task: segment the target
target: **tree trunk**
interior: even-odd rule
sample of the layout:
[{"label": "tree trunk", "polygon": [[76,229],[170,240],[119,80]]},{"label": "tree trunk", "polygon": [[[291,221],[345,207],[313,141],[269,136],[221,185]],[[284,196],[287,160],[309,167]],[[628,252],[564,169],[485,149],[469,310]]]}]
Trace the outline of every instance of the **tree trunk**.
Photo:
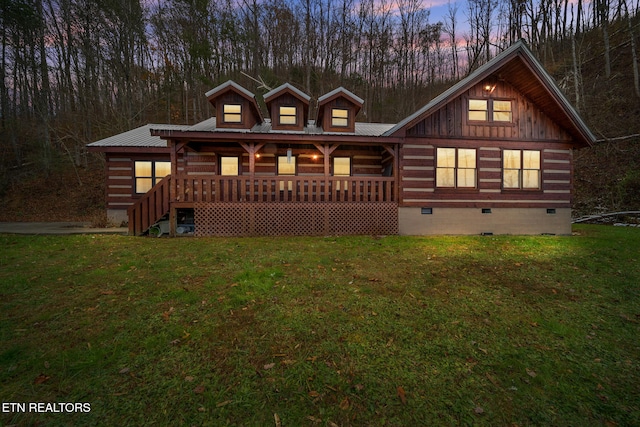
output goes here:
[{"label": "tree trunk", "polygon": [[630,42],[631,46],[632,60],[632,64],[634,79],[634,84],[635,92],[636,96],[640,98],[640,73],[638,67],[638,62],[635,35],[633,28],[631,17],[630,18],[626,0],[622,0],[623,5],[625,10],[625,14],[629,31]]}]

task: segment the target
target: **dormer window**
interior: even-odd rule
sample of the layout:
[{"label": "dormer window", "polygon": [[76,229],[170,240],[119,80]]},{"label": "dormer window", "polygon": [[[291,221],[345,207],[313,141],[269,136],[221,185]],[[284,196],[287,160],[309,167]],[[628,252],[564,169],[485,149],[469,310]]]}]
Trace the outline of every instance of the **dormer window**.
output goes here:
[{"label": "dormer window", "polygon": [[508,100],[480,99],[469,99],[468,120],[471,121],[497,122],[512,123],[512,102]]},{"label": "dormer window", "polygon": [[279,106],[279,123],[282,125],[297,125],[297,108],[294,106]]},{"label": "dormer window", "polygon": [[223,109],[223,121],[226,123],[242,123],[242,106],[239,104],[224,104]]},{"label": "dormer window", "polygon": [[331,113],[331,122],[332,126],[339,127],[348,127],[349,111],[346,109],[332,108]]},{"label": "dormer window", "polygon": [[355,120],[364,103],[362,99],[342,87],[336,89],[318,98],[318,114],[316,123],[321,127],[324,132],[349,133],[355,132]]}]

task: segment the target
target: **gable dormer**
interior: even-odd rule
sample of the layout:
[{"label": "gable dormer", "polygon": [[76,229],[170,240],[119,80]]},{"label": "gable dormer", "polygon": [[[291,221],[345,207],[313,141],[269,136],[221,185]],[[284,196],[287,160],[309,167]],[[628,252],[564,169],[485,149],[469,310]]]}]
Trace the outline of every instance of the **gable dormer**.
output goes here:
[{"label": "gable dormer", "polygon": [[231,80],[205,93],[207,98],[215,109],[216,124],[216,128],[225,129],[242,129],[249,130],[255,125],[263,122],[263,118],[255,98],[255,95]]},{"label": "gable dormer", "polygon": [[277,130],[285,130],[302,131],[308,119],[309,106],[310,96],[304,93],[287,83],[286,83],[268,92],[264,95],[264,99],[271,118],[272,129]]},{"label": "gable dormer", "polygon": [[340,87],[318,98],[318,115],[317,124],[322,127],[324,132],[340,132],[355,133],[355,118],[362,107],[364,100],[342,87]]}]

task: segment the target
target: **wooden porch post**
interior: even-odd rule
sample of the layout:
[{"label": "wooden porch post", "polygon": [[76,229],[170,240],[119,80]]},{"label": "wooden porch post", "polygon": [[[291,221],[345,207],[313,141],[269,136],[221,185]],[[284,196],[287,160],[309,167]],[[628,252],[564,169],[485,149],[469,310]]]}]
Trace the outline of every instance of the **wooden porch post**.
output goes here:
[{"label": "wooden porch post", "polygon": [[399,202],[400,189],[399,176],[399,152],[400,148],[399,145],[394,146],[390,145],[384,145],[384,148],[392,155],[393,159],[393,169],[394,187],[396,191],[394,198],[396,202]]},{"label": "wooden porch post", "polygon": [[327,144],[322,145],[318,144],[314,144],[317,149],[323,154],[324,170],[325,194],[325,201],[329,201],[329,189],[330,167],[330,157],[333,152],[337,149],[339,145],[337,144],[330,146]]},{"label": "wooden porch post", "polygon": [[255,156],[258,151],[266,144],[264,143],[250,143],[238,142],[247,152],[249,156],[249,168],[250,190],[249,201],[256,201],[254,196],[255,178]]},{"label": "wooden porch post", "polygon": [[169,225],[170,223],[169,235],[174,238],[176,234],[176,229],[177,213],[173,203],[176,201],[177,193],[177,169],[177,145],[175,140],[169,140],[168,143],[170,147],[171,165],[171,173],[172,177],[169,190],[170,191],[169,198]]}]

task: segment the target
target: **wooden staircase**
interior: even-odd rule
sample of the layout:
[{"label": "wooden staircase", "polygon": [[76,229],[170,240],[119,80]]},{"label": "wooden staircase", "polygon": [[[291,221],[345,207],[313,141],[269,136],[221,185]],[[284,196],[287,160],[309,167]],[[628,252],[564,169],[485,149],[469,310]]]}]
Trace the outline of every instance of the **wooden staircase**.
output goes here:
[{"label": "wooden staircase", "polygon": [[143,234],[154,224],[170,211],[170,189],[171,177],[169,174],[159,182],[132,206],[128,208],[128,219],[129,235],[138,236]]}]

